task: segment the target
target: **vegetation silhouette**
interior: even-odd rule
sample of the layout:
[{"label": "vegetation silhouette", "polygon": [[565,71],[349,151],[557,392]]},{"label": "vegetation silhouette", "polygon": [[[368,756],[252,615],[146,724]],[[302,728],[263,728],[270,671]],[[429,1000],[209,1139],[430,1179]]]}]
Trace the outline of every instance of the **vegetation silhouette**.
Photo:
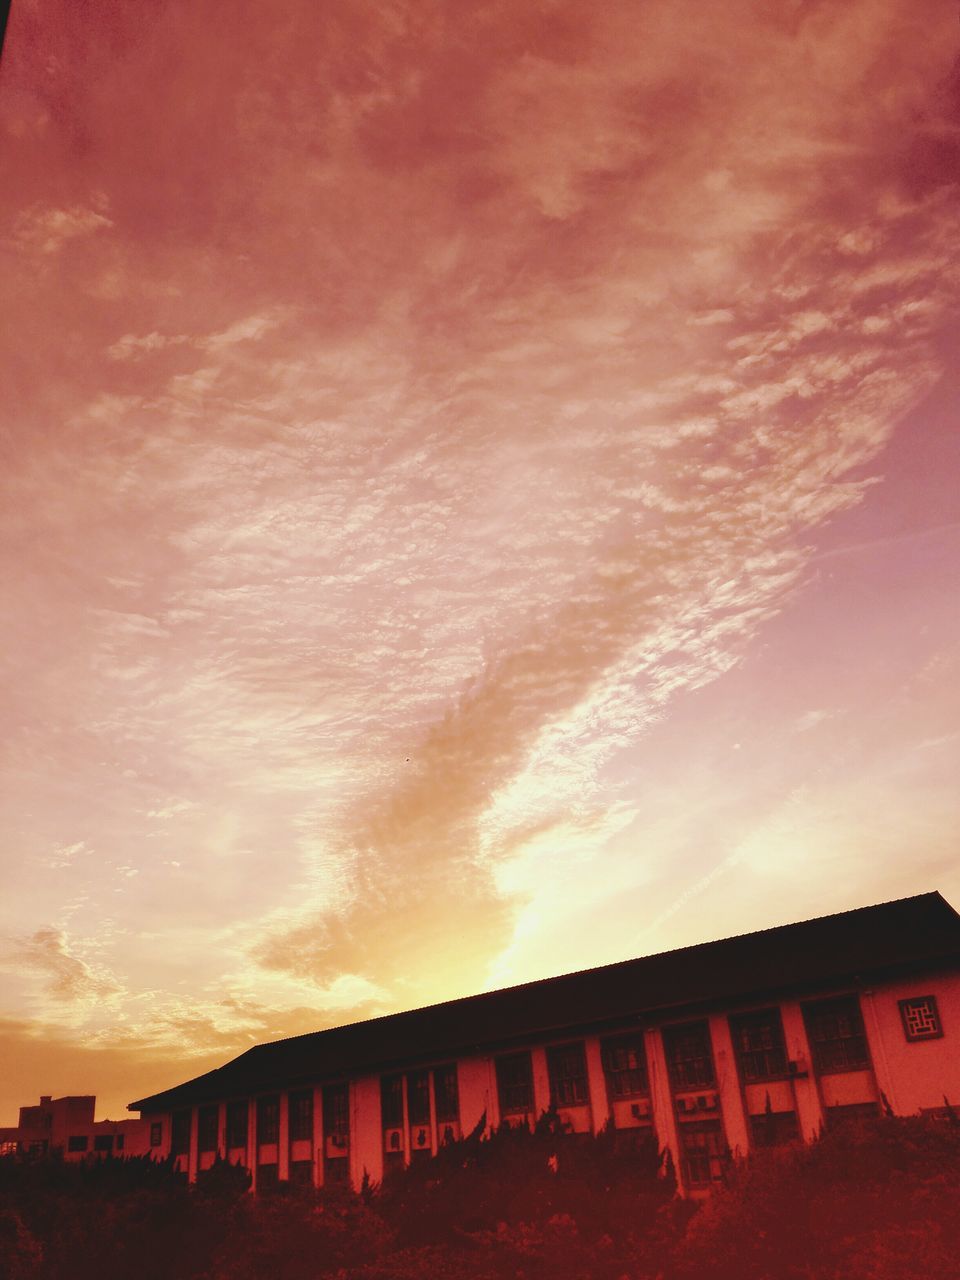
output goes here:
[{"label": "vegetation silhouette", "polygon": [[140,1280],[458,1280],[751,1280],[956,1280],[960,1243],[960,1124],[948,1103],[941,1117],[892,1118],[887,1116],[824,1134],[817,1142],[764,1149],[732,1167],[724,1183],[703,1202],[678,1197],[671,1162],[652,1146],[607,1129],[596,1136],[566,1134],[558,1116],[548,1112],[534,1129],[501,1127],[486,1137],[482,1127],[376,1184],[367,1178],[359,1194],[341,1185],[322,1190],[282,1183],[268,1194],[248,1195],[248,1171],[219,1159],[190,1187],[169,1161],[108,1157],[77,1164],[55,1159],[0,1158],[0,1274],[11,1280]]}]

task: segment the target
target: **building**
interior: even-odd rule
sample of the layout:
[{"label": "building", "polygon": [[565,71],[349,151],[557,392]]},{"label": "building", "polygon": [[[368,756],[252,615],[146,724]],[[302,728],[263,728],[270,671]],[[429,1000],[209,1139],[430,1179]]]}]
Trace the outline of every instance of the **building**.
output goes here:
[{"label": "building", "polygon": [[308,1183],[379,1181],[391,1168],[421,1159],[478,1125],[525,1124],[553,1106],[569,1134],[597,1132],[609,1122],[622,1142],[669,1149],[685,1191],[699,1192],[721,1177],[726,1160],[760,1146],[813,1138],[821,1130],[885,1110],[900,1115],[943,1109],[945,1098],[960,1104],[960,915],[936,892],[612,965],[253,1047],[224,1066],[131,1105],[149,1124],[151,1149],[159,1156],[173,1155],[192,1179],[219,1155],[247,1166],[260,1187],[288,1179]]},{"label": "building", "polygon": [[149,1152],[149,1126],[145,1121],[132,1119],[94,1121],[96,1098],[92,1095],[57,1097],[41,1096],[38,1105],[22,1106],[19,1111],[19,1124],[15,1127],[0,1128],[0,1154],[19,1154],[39,1156],[58,1153],[70,1162],[101,1155],[141,1155]]}]

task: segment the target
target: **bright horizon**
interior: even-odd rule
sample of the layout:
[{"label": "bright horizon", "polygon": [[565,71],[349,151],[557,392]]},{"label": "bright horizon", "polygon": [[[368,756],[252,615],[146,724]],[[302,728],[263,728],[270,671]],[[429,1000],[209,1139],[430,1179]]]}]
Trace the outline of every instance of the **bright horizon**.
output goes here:
[{"label": "bright horizon", "polygon": [[960,906],[960,468],[958,326],[960,214],[960,36],[954,4],[875,0],[776,7],[736,0],[690,14],[678,1],[599,10],[558,0],[528,10],[500,3],[289,6],[102,5],[15,1],[0,70],[4,304],[0,585],[4,625],[0,777],[0,1125],[42,1095],[97,1093],[99,1117],[226,1061],[254,1043],[936,889]]}]

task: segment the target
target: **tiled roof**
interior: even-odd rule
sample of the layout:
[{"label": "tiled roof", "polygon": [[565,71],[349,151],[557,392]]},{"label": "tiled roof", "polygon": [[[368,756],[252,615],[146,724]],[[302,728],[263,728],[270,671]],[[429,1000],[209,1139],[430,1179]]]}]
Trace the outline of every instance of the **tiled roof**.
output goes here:
[{"label": "tiled roof", "polygon": [[202,1101],[243,1096],[300,1083],[319,1082],[507,1045],[562,1037],[565,1033],[634,1025],[752,1001],[773,994],[810,993],[862,980],[939,968],[960,969],[960,915],[936,892],[689,947],[259,1045],[217,1069],[161,1093],[128,1104],[130,1110],[161,1111]]}]

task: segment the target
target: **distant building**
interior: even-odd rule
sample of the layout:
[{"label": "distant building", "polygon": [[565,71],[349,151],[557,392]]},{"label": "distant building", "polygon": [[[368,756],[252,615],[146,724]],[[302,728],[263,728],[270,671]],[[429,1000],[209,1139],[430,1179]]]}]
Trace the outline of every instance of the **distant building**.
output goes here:
[{"label": "distant building", "polygon": [[150,1129],[148,1122],[133,1119],[95,1121],[95,1095],[58,1097],[42,1096],[38,1105],[20,1107],[19,1124],[15,1127],[0,1128],[0,1154],[14,1153],[39,1156],[60,1153],[66,1160],[77,1161],[101,1155],[139,1155],[148,1153]]},{"label": "distant building", "polygon": [[260,1187],[288,1179],[308,1183],[379,1181],[393,1168],[424,1158],[478,1125],[530,1124],[552,1107],[569,1135],[595,1133],[610,1124],[621,1143],[670,1151],[684,1190],[697,1193],[719,1179],[728,1160],[758,1147],[812,1139],[822,1130],[886,1111],[901,1115],[944,1110],[944,1098],[960,1104],[960,915],[936,892],[907,899],[620,963],[254,1047],[219,1069],[129,1105],[146,1119],[153,1153],[174,1156],[192,1180],[220,1154],[247,1166]]}]

